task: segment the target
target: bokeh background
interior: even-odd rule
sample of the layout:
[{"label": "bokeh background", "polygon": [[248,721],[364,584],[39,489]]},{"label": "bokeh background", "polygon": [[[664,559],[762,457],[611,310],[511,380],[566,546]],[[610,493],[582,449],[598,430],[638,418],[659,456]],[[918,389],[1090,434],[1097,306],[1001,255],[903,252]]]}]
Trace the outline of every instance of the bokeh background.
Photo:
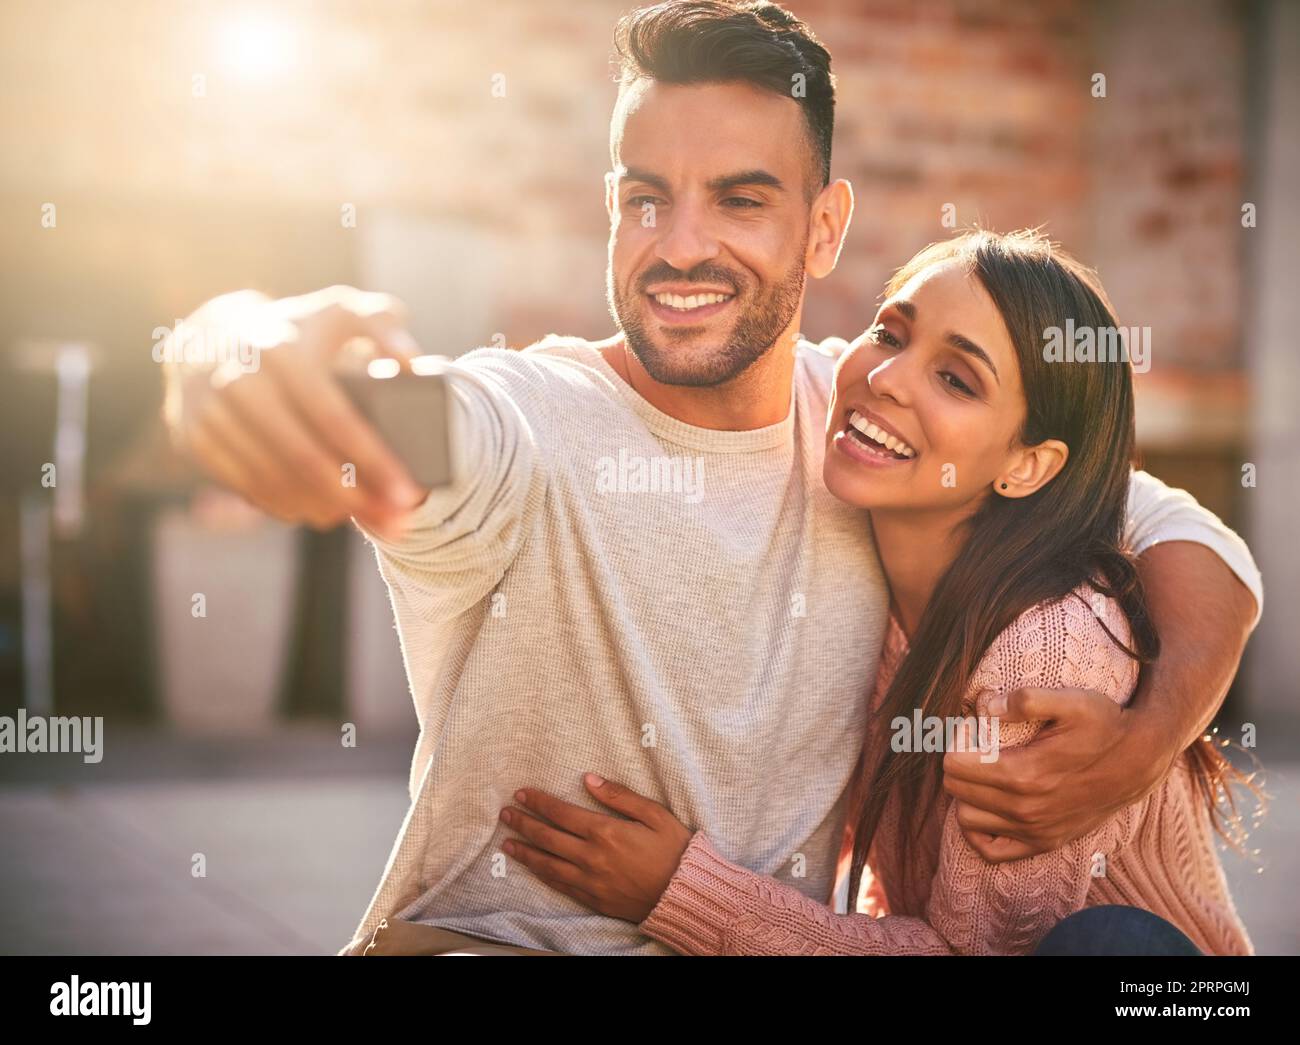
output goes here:
[{"label": "bokeh background", "polygon": [[[278,525],[199,481],[170,454],[159,422],[160,380],[153,335],[211,295],[247,286],[282,295],[342,282],[401,294],[426,349],[452,355],[495,340],[521,347],[552,331],[602,338],[613,330],[604,301],[611,28],[632,3],[613,0],[198,2],[187,0],[2,0],[0,25],[0,712],[105,715],[105,757],[97,766],[69,756],[0,753],[0,951],[23,953],[326,952],[344,943],[376,883],[406,806],[405,779],[415,728],[385,594],[368,551],[353,532],[315,534]],[[1099,270],[1125,324],[1152,328],[1153,367],[1137,378],[1140,440],[1149,470],[1192,493],[1246,535],[1265,574],[1267,609],[1219,725],[1227,737],[1254,723],[1273,803],[1245,858],[1226,857],[1237,898],[1260,951],[1300,953],[1300,913],[1288,882],[1300,868],[1300,642],[1300,562],[1293,532],[1300,515],[1298,315],[1300,6],[1283,0],[790,0],[832,51],[840,91],[833,172],[854,182],[858,208],[838,272],[809,289],[805,335],[854,337],[868,324],[886,276],[920,246],[947,234],[943,213],[1003,230],[1038,224]],[[191,616],[193,593],[206,594],[207,617]],[[41,486],[44,464],[57,464],[57,487]],[[344,722],[357,727],[356,747],[340,743]]]}]

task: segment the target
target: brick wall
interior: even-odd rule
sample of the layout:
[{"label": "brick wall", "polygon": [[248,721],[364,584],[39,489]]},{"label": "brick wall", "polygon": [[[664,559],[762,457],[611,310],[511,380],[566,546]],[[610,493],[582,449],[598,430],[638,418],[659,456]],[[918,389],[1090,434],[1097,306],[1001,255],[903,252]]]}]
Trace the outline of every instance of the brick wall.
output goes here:
[{"label": "brick wall", "polygon": [[[606,227],[601,191],[613,88],[608,60],[612,26],[627,0],[282,3],[272,6],[271,60],[259,77],[257,40],[226,48],[239,5],[138,0],[108,5],[89,0],[20,1],[0,7],[0,206],[9,232],[0,248],[0,341],[48,333],[94,337],[129,371],[156,324],[169,322],[212,291],[253,283],[278,293],[379,273],[426,302],[422,332],[443,352],[488,341],[499,333],[518,346],[554,330],[601,337],[611,330],[603,295]],[[1236,446],[1247,404],[1241,372],[1241,225],[1247,109],[1247,8],[1227,0],[1155,0],[1142,4],[1069,0],[790,0],[832,49],[840,94],[834,169],[855,185],[858,208],[838,272],[810,286],[805,334],[854,336],[868,322],[885,277],[917,248],[948,233],[940,218],[950,203],[959,224],[978,221],[999,229],[1040,224],[1100,270],[1125,324],[1151,326],[1156,365],[1138,381],[1143,440],[1162,451]],[[425,253],[383,258],[392,228],[432,229]],[[58,232],[39,228],[40,205],[61,203]],[[1107,76],[1105,98],[1090,94],[1095,72]],[[339,221],[345,204],[356,206],[356,228]],[[138,314],[114,310],[121,300],[136,302]]]}]

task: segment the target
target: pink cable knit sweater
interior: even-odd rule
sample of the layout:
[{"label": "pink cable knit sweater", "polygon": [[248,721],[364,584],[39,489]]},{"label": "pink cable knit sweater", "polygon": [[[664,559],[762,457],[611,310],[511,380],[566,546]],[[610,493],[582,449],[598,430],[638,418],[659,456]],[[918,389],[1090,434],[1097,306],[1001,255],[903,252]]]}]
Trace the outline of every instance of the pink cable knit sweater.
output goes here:
[{"label": "pink cable knit sweater", "polygon": [[[864,873],[864,912],[840,915],[789,886],[729,862],[701,832],[694,836],[664,894],[640,928],[648,935],[686,954],[1026,954],[1062,918],[1089,905],[1122,904],[1148,909],[1182,929],[1205,954],[1250,954],[1254,951],[1228,893],[1205,804],[1195,790],[1185,754],[1160,786],[1095,831],[1054,852],[1002,864],[988,864],[965,842],[946,792],[941,798],[910,858],[923,861],[924,872],[910,891],[901,888],[898,863],[899,809],[887,807]],[[978,666],[964,701],[963,713],[983,715],[991,696],[1024,686],[1090,688],[1126,704],[1136,684],[1138,666],[1106,635],[1102,622],[1122,641],[1129,641],[1128,625],[1116,603],[1102,600],[1094,614],[1091,589],[1081,588],[1075,595],[1031,608],[998,636]],[[891,619],[871,704],[878,707],[908,647],[903,633]],[[1003,748],[1025,744],[1042,726],[1036,723],[1002,723],[999,740]],[[882,734],[878,741],[882,753],[890,738]]]}]

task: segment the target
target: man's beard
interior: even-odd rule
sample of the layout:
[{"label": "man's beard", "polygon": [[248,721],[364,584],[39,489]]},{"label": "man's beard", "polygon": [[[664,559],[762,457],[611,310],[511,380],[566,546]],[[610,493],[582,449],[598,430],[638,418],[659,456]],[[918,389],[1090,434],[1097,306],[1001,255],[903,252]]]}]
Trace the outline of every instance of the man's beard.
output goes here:
[{"label": "man's beard", "polygon": [[[766,353],[789,324],[797,311],[805,280],[802,246],[788,274],[748,304],[730,332],[722,335],[720,344],[701,349],[675,348],[671,329],[662,335],[671,343],[666,347],[658,346],[646,330],[645,316],[647,308],[644,288],[654,283],[673,281],[732,286],[738,300],[747,288],[728,269],[704,263],[684,274],[663,264],[653,266],[637,283],[633,301],[614,281],[612,263],[607,269],[607,296],[613,316],[623,333],[626,343],[649,375],[660,384],[695,387],[711,387],[724,384],[738,376]],[[685,343],[698,338],[698,332],[685,332],[680,339]]]}]

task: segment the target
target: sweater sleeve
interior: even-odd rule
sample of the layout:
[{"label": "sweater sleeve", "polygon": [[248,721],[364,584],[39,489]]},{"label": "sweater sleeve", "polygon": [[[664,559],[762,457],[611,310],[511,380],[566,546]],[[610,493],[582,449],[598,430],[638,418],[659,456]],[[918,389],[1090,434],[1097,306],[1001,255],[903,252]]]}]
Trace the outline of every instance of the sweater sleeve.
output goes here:
[{"label": "sweater sleeve", "polygon": [[427,622],[447,621],[470,608],[495,588],[524,541],[531,518],[543,500],[547,477],[547,406],[541,365],[518,353],[485,349],[447,363],[442,371],[447,381],[453,480],[449,486],[432,491],[415,511],[406,532],[394,542],[364,530],[376,549],[381,572],[393,594]]},{"label": "sweater sleeve", "polygon": [[[789,886],[741,867],[723,858],[702,833],[694,836],[665,892],[640,928],[646,934],[685,954],[787,955],[792,954],[1025,954],[1061,919],[1083,907],[1094,874],[1104,873],[1106,859],[1134,836],[1149,798],[1120,812],[1100,828],[1054,852],[1001,864],[989,864],[964,840],[951,803],[945,813],[940,856],[924,918],[899,915],[836,914]],[[1100,600],[1094,609],[1080,597],[1033,607],[999,635],[982,660],[972,681],[967,709],[982,712],[992,695],[1025,686],[1090,688],[1104,692],[1119,703],[1127,702],[1136,681],[1135,663],[1112,643],[1101,623],[1124,642],[1128,633],[1121,613],[1111,601]],[[998,731],[999,749],[1028,743],[1042,723],[1010,723]]]}]

